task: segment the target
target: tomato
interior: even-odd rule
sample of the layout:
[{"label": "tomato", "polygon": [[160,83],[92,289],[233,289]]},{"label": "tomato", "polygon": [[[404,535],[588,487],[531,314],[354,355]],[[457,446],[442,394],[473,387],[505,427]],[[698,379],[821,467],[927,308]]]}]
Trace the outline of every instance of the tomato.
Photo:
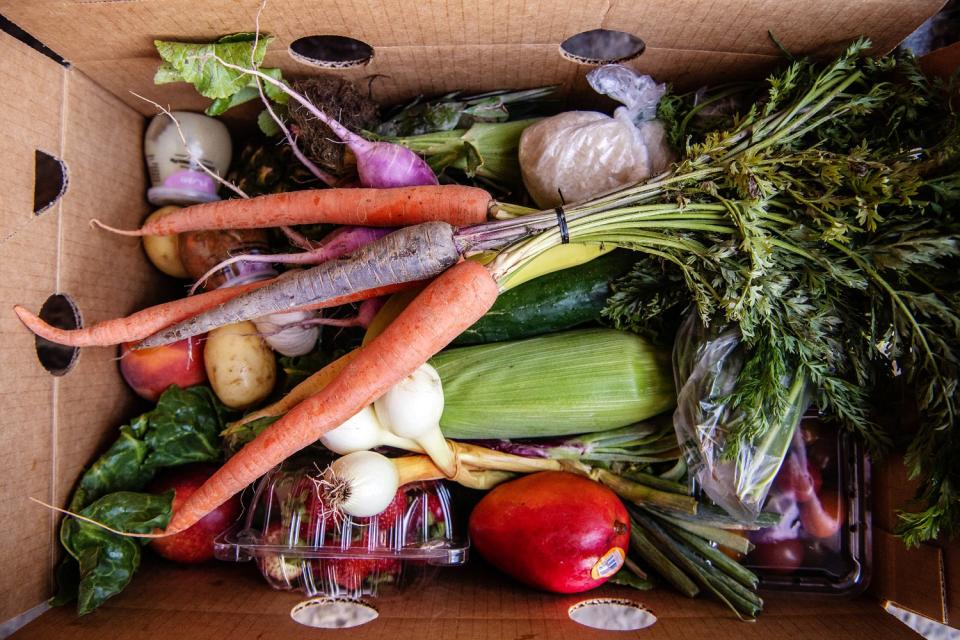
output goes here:
[{"label": "tomato", "polygon": [[800,512],[801,525],[807,533],[816,538],[829,538],[836,534],[840,529],[843,523],[844,517],[843,505],[840,501],[838,495],[835,491],[824,491],[820,496],[801,505]]},{"label": "tomato", "polygon": [[819,468],[808,463],[803,464],[797,455],[792,454],[787,457],[777,477],[776,485],[781,491],[793,494],[796,501],[800,503],[807,502],[819,492],[822,484],[822,475]]},{"label": "tomato", "polygon": [[791,540],[784,540],[772,543],[757,543],[749,558],[749,564],[757,568],[774,573],[787,574],[792,573],[802,566],[806,550],[805,545],[802,541],[795,539]]}]

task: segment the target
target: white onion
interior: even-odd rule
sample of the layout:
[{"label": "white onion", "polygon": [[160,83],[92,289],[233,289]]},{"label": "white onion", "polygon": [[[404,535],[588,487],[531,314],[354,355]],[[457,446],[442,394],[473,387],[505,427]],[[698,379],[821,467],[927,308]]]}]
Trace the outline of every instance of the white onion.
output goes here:
[{"label": "white onion", "polygon": [[398,437],[412,439],[429,455],[434,462],[449,478],[456,474],[456,463],[453,454],[440,429],[439,423],[444,407],[444,400],[441,380],[437,371],[430,364],[423,364],[411,374],[392,387],[389,391],[375,401],[374,405],[378,419],[383,426]]},{"label": "white onion", "polygon": [[351,516],[358,517],[367,517],[376,515],[384,511],[394,498],[399,487],[399,474],[395,465],[389,458],[371,451],[357,451],[340,457],[331,464],[326,474],[325,479],[331,487],[328,494],[334,507]]},{"label": "white onion", "polygon": [[326,433],[321,439],[321,443],[328,449],[339,454],[344,454],[366,450],[381,446],[389,446],[410,451],[419,451],[420,449],[415,442],[398,437],[384,428],[378,419],[372,405],[368,405],[337,428]]}]

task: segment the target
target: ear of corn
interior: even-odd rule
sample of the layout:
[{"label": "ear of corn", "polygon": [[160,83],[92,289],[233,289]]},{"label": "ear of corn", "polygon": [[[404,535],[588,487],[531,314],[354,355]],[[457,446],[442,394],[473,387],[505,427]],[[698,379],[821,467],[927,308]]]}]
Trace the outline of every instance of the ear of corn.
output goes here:
[{"label": "ear of corn", "polygon": [[445,436],[464,439],[546,437],[602,431],[621,427],[649,418],[672,408],[676,400],[669,353],[630,333],[606,329],[588,329],[571,331],[518,341],[480,345],[448,350],[430,360],[441,376],[445,400],[441,426]]}]

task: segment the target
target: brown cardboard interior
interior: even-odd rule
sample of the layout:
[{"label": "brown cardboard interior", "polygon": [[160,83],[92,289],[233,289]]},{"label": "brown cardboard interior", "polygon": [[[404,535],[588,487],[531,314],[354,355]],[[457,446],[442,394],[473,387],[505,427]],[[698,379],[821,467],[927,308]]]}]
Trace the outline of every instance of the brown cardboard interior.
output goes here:
[{"label": "brown cardboard interior", "polygon": [[[208,39],[252,28],[258,1],[85,2],[60,0],[0,1],[0,12],[69,60],[74,68],[64,68],[4,34],[0,39],[0,76],[5,80],[2,112],[4,162],[0,167],[5,193],[0,206],[0,308],[22,303],[35,311],[53,291],[73,296],[86,323],[141,308],[166,281],[149,266],[135,241],[99,233],[86,223],[94,215],[111,224],[131,227],[147,213],[141,146],[144,118],[153,109],[128,94],[131,89],[175,108],[200,109],[206,104],[187,85],[152,86],[154,38]],[[557,44],[574,33],[601,27],[629,31],[647,40],[647,51],[629,64],[683,87],[763,73],[778,59],[765,31],[770,29],[793,51],[830,53],[860,33],[870,36],[880,51],[892,48],[943,1],[823,0],[788,4],[775,0],[653,1],[641,3],[594,0],[561,8],[545,1],[473,3],[454,0],[412,4],[387,0],[341,1],[271,0],[261,26],[278,37],[266,62],[300,76],[317,71],[290,58],[285,49],[294,38],[315,33],[349,34],[375,46],[371,64],[342,72],[354,81],[383,73],[373,86],[376,97],[385,101],[461,88],[485,89],[561,83],[565,92],[583,92],[586,67],[560,57]],[[0,567],[0,623],[42,602],[52,592],[57,518],[28,501],[29,495],[61,505],[80,471],[139,407],[119,377],[113,349],[87,349],[69,374],[53,379],[36,360],[33,339],[8,311],[0,315],[0,391],[5,409],[0,415]],[[227,567],[187,570],[148,566],[140,580],[98,614],[76,622],[70,609],[47,614],[24,631],[26,637],[48,637],[64,624],[76,635],[197,635],[292,635],[287,616],[292,596],[271,593],[247,571]],[[358,630],[358,638],[439,630],[454,637],[590,637],[586,630],[564,623],[559,600],[503,584],[483,570],[447,574],[425,592],[422,606],[384,605],[383,625]],[[686,601],[663,588],[638,599],[655,604],[661,619],[652,633],[768,637],[893,637],[902,632],[872,600],[816,602],[776,600],[758,625],[740,625],[713,601]],[[953,595],[943,596],[943,577],[958,574],[957,553],[926,550],[921,565],[909,560],[887,561],[893,544],[878,540],[879,597],[903,597],[908,607],[944,619]],[[32,214],[34,152],[38,149],[65,160],[70,181],[64,197],[39,217]]]},{"label": "brown cardboard interior", "polygon": [[[878,51],[889,51],[946,0],[868,0],[810,0],[799,4],[772,0],[696,0],[631,2],[627,0],[588,0],[577,3],[557,3],[546,0],[471,2],[456,0],[414,3],[391,0],[283,0],[269,2],[261,18],[261,29],[276,36],[265,63],[293,76],[313,74],[318,70],[294,59],[286,52],[293,39],[310,35],[348,35],[374,47],[374,56],[368,65],[342,72],[353,81],[376,76],[371,86],[376,98],[391,103],[423,93],[560,84],[563,92],[586,89],[581,80],[589,68],[561,57],[558,44],[574,34],[600,28],[624,31],[644,39],[647,51],[629,65],[668,80],[685,89],[767,71],[779,60],[779,51],[766,34],[770,30],[792,53],[832,55],[857,35],[869,35]],[[153,39],[211,40],[228,33],[253,30],[259,0],[204,2],[173,0],[166,2],[88,2],[77,0],[1,0],[0,11],[106,89],[147,116],[154,108],[131,95],[132,91],[178,108],[199,109],[207,104],[191,88],[180,85],[153,86],[152,79],[156,66]]]},{"label": "brown cardboard interior", "polygon": [[[782,638],[843,638],[847,640],[884,640],[917,636],[869,599],[839,600],[779,596],[767,598],[763,615],[757,623],[743,623],[718,602],[705,598],[691,601],[665,587],[646,592],[604,587],[585,594],[561,596],[536,592],[512,582],[481,563],[472,561],[466,568],[442,570],[437,579],[405,597],[372,601],[380,616],[370,624],[344,631],[312,630],[292,622],[289,611],[303,599],[302,594],[269,591],[254,566],[217,564],[209,567],[189,569],[148,561],[142,570],[150,579],[135,580],[124,594],[106,603],[100,611],[79,621],[69,607],[48,612],[13,636],[15,640],[53,640],[66,634],[77,640],[99,640],[107,635],[114,640],[139,640],[145,637],[186,638],[252,638],[276,640],[300,637],[370,639],[433,637],[455,640],[491,639],[584,640],[624,637],[643,637],[652,640],[683,638],[770,640]],[[659,619],[652,627],[631,633],[590,630],[567,619],[568,608],[583,600],[611,596],[631,599],[648,607]]]}]

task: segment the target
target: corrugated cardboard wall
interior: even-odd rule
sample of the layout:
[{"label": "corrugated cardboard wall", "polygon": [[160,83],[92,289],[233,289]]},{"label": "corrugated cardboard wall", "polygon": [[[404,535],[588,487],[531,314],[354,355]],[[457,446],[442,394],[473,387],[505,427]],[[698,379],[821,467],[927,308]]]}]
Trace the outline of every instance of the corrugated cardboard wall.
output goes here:
[{"label": "corrugated cardboard wall", "polygon": [[[85,323],[131,312],[156,294],[157,280],[135,240],[120,239],[89,227],[91,216],[129,227],[146,215],[141,145],[144,118],[75,70],[69,71],[3,33],[0,37],[0,80],[5,89],[0,95],[0,157],[0,185],[0,369],[0,568],[0,622],[39,604],[52,594],[52,569],[59,550],[55,542],[57,516],[28,500],[31,496],[57,505],[64,503],[80,471],[101,450],[119,425],[135,408],[119,375],[115,349],[85,349],[69,375],[55,379],[39,365],[33,340],[9,309],[17,302],[37,311],[50,293],[64,292],[76,299]],[[39,216],[33,214],[34,156],[36,148],[65,160],[71,181],[62,200]]]},{"label": "corrugated cardboard wall", "polygon": [[[288,76],[316,73],[316,69],[291,59],[286,50],[295,38],[318,34],[348,35],[374,46],[375,54],[369,65],[344,72],[351,80],[378,77],[372,86],[376,98],[392,103],[421,93],[559,84],[566,89],[583,89],[582,79],[588,68],[561,57],[557,46],[568,37],[587,30],[605,28],[630,32],[645,40],[648,50],[632,64],[643,71],[654,73],[684,88],[766,72],[781,56],[766,34],[769,29],[792,51],[831,54],[860,34],[870,34],[878,50],[890,50],[946,0],[807,0],[801,3],[770,0],[589,0],[562,3],[545,0],[471,2],[467,0],[269,0],[262,15],[261,28],[277,37],[265,64],[281,67]],[[98,83],[144,114],[153,114],[152,107],[130,95],[130,90],[185,109],[200,109],[207,103],[184,85],[152,86],[152,75],[157,67],[153,39],[211,40],[228,33],[253,30],[259,0],[199,1],[191,0],[96,2],[77,0],[0,0],[0,12],[30,32]]]},{"label": "corrugated cardboard wall", "polygon": [[37,362],[33,340],[23,335],[24,328],[9,309],[18,301],[36,310],[55,289],[58,276],[56,264],[61,206],[56,205],[38,217],[33,214],[33,181],[35,149],[62,157],[61,127],[64,107],[62,100],[67,71],[6,35],[0,36],[0,83],[5,87],[21,87],[23,91],[0,91],[0,151],[0,183],[4,188],[0,201],[0,395],[0,564],[4,569],[0,584],[0,621],[40,603],[51,591],[53,515],[26,501],[27,495],[46,500],[52,499],[54,450],[53,417],[54,380]]}]

